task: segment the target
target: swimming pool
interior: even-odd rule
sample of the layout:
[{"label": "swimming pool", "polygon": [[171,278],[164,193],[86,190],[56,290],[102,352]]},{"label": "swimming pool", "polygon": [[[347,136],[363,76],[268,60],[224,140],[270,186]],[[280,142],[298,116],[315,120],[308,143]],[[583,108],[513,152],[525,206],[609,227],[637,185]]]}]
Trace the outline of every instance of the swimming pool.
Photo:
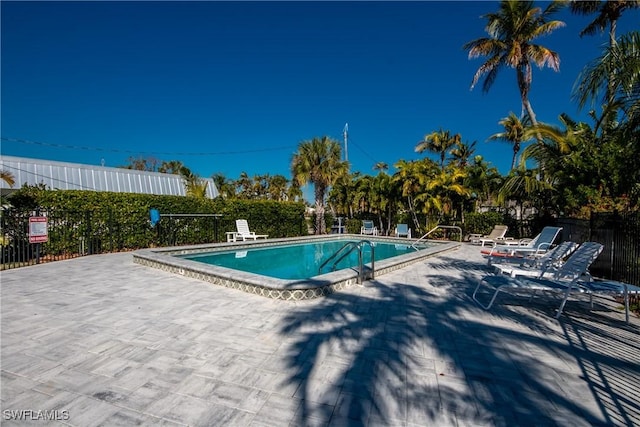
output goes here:
[{"label": "swimming pool", "polygon": [[[336,250],[349,241],[368,240],[375,244],[376,259],[375,264],[375,275],[378,276],[404,267],[436,254],[457,249],[461,244],[457,242],[441,242],[429,241],[428,246],[416,251],[408,247],[412,240],[383,237],[372,238],[356,235],[327,235],[279,239],[271,239],[254,242],[237,242],[178,247],[143,249],[133,253],[133,261],[139,264],[160,269],[215,284],[275,299],[290,300],[300,300],[320,297],[341,290],[358,283],[358,268],[344,268],[334,271],[320,274],[312,269],[307,273],[296,273],[298,278],[288,278],[274,277],[251,271],[238,270],[238,265],[215,265],[197,261],[193,258],[223,255],[228,258],[233,257],[234,262],[246,259],[249,264],[258,257],[274,260],[273,252],[261,251],[268,248],[284,251],[293,246],[316,247],[332,247],[324,244],[329,243],[337,245]],[[387,258],[378,260],[378,249],[388,245],[405,253],[393,253]],[[288,254],[284,258],[291,265],[305,264],[302,256]],[[324,260],[334,253],[327,249],[327,253],[316,253],[312,257]],[[370,258],[365,249],[364,261],[370,268]]]},{"label": "swimming pool", "polygon": [[[306,279],[326,273],[347,268],[359,268],[358,249],[348,252],[351,247],[358,244],[361,240],[357,239],[350,240],[334,240],[314,242],[304,242],[295,244],[228,251],[213,251],[209,253],[199,254],[176,255],[183,258],[211,265],[224,267],[281,279]],[[425,249],[433,245],[433,243],[418,244],[415,249],[409,242],[397,243],[377,241],[362,245],[363,263],[371,263],[372,254],[377,262],[393,257]],[[339,255],[330,261],[329,257],[343,249],[344,259]]]}]

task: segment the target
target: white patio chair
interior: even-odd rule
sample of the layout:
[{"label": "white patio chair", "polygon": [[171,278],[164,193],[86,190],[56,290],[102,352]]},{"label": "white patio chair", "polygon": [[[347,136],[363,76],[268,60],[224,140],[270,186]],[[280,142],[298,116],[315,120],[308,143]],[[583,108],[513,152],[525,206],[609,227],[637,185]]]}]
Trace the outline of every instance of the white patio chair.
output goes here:
[{"label": "white patio chair", "polygon": [[407,224],[397,224],[396,228],[395,229],[395,236],[398,237],[404,237],[411,238],[411,230],[408,226]]},{"label": "white patio chair", "polygon": [[520,240],[519,244],[512,244],[509,242],[504,242],[500,244],[496,244],[489,250],[481,250],[483,254],[488,255],[488,263],[491,265],[497,258],[504,257],[512,257],[517,256],[521,257],[528,256],[540,256],[549,250],[558,235],[563,227],[557,227],[547,226],[534,238],[530,240],[526,239]]},{"label": "white patio chair", "polygon": [[373,221],[369,220],[363,220],[360,234],[367,235],[377,236],[378,234],[378,230]]},{"label": "white patio chair", "polygon": [[[486,310],[491,308],[500,292],[516,292],[523,291],[532,294],[532,298],[539,291],[553,291],[565,293],[557,313],[556,320],[561,314],[572,290],[578,290],[578,280],[588,274],[588,269],[602,251],[604,245],[594,242],[586,242],[579,246],[560,268],[555,271],[552,278],[528,277],[520,276],[515,278],[504,275],[488,275],[479,282],[472,295],[473,300]],[[478,300],[478,290],[484,285],[496,289],[486,305]]]},{"label": "white patio chair", "polygon": [[562,264],[567,257],[571,255],[579,245],[576,242],[566,241],[557,246],[539,257],[511,258],[504,258],[502,263],[493,263],[492,266],[497,273],[504,274],[514,277],[519,276],[542,277],[553,277],[555,272]]},{"label": "white patio chair", "polygon": [[252,240],[256,240],[259,238],[265,238],[265,239],[269,236],[265,234],[257,234],[254,232],[250,231],[247,220],[243,219],[237,219],[236,222],[236,227],[237,231],[235,234],[235,240],[240,240],[245,241],[250,239]]},{"label": "white patio chair", "polygon": [[492,231],[487,235],[481,236],[483,235],[471,234],[470,237],[472,243],[480,243],[483,247],[487,244],[494,244],[502,241],[505,239],[505,235],[508,230],[508,226],[504,225],[495,225]]},{"label": "white patio chair", "polygon": [[640,294],[640,287],[626,283],[612,280],[600,279],[594,279],[590,280],[581,280],[576,283],[579,287],[590,295],[590,306],[593,310],[593,295],[620,296],[623,298],[625,313],[625,319],[626,323],[629,323],[629,294]]}]

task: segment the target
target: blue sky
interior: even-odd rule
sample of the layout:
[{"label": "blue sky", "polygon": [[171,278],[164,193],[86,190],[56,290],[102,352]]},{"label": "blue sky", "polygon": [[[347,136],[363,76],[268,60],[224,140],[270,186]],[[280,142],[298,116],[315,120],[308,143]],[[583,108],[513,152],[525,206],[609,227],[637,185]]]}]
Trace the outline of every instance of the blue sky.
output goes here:
[{"label": "blue sky", "polygon": [[[180,160],[194,172],[206,177],[218,172],[235,180],[241,172],[290,176],[290,160],[299,142],[326,134],[341,141],[343,126],[349,123],[349,158],[352,170],[374,175],[373,165],[380,160],[391,166],[401,159],[410,160],[422,157],[413,150],[424,135],[441,128],[460,134],[465,142],[477,141],[477,152],[505,174],[511,163],[510,145],[485,140],[501,129],[497,122],[511,111],[519,114],[521,109],[514,71],[503,70],[489,93],[484,94],[479,86],[470,92],[470,82],[482,60],[469,60],[462,44],[485,35],[483,14],[498,10],[498,2],[12,2],[1,1],[2,35],[2,154],[110,166],[127,165],[129,157],[153,157],[162,160]],[[592,18],[563,12],[556,17],[568,25],[538,42],[560,53],[560,72],[534,68],[531,102],[540,122],[556,123],[562,111],[577,119],[585,117],[569,97],[579,71],[600,53],[607,35],[579,38],[578,33]],[[619,22],[618,35],[638,27],[640,12],[627,13]]]}]

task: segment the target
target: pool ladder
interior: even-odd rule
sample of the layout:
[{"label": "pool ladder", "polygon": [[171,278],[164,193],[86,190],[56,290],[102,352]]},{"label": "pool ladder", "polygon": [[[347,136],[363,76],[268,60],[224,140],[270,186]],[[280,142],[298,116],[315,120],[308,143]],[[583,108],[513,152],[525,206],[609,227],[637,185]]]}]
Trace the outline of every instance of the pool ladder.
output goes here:
[{"label": "pool ladder", "polygon": [[318,274],[321,274],[322,269],[331,261],[340,255],[341,255],[333,264],[330,271],[335,271],[337,264],[355,250],[358,249],[358,283],[361,284],[366,280],[365,276],[362,247],[367,243],[371,248],[371,273],[369,279],[374,279],[375,275],[375,267],[374,263],[375,259],[375,246],[370,240],[363,240],[358,242],[348,242],[332,255],[319,267]]}]

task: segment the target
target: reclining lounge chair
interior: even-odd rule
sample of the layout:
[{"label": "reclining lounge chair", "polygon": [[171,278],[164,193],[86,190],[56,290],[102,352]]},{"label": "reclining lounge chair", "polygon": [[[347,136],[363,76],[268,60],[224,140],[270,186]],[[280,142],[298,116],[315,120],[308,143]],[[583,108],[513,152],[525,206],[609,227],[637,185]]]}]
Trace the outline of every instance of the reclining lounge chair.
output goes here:
[{"label": "reclining lounge chair", "polygon": [[495,244],[501,242],[505,239],[505,235],[508,230],[508,226],[504,225],[495,225],[492,231],[487,235],[471,234],[469,237],[472,243],[481,243],[481,246],[485,246],[485,244]]},{"label": "reclining lounge chair", "polygon": [[[579,246],[560,268],[555,271],[552,278],[518,277],[511,277],[503,275],[489,275],[479,282],[472,295],[473,300],[486,310],[491,308],[500,292],[517,292],[522,291],[534,294],[538,291],[555,291],[565,293],[555,318],[560,316],[572,290],[579,291],[578,282],[581,278],[588,275],[588,269],[602,251],[604,245],[594,242],[586,242]],[[477,299],[479,288],[484,285],[491,287],[495,290],[487,305],[482,303]]]},{"label": "reclining lounge chair", "polygon": [[257,234],[249,229],[247,220],[243,219],[237,219],[236,222],[236,232],[227,232],[227,241],[231,242],[231,241],[235,242],[236,241],[256,240],[259,238],[265,238],[265,239],[269,236],[265,234]]},{"label": "reclining lounge chair", "polygon": [[488,261],[490,265],[499,257],[512,257],[517,256],[521,257],[528,256],[540,256],[549,250],[562,228],[558,227],[546,226],[534,239],[524,239],[514,244],[507,242],[500,244],[496,244],[490,249],[480,250],[483,254],[488,255]]},{"label": "reclining lounge chair", "polygon": [[509,258],[503,258],[501,263],[493,263],[492,265],[496,272],[509,275],[512,277],[520,276],[541,277],[553,277],[554,273],[562,264],[567,257],[571,255],[579,245],[575,242],[565,241],[539,257]]}]

